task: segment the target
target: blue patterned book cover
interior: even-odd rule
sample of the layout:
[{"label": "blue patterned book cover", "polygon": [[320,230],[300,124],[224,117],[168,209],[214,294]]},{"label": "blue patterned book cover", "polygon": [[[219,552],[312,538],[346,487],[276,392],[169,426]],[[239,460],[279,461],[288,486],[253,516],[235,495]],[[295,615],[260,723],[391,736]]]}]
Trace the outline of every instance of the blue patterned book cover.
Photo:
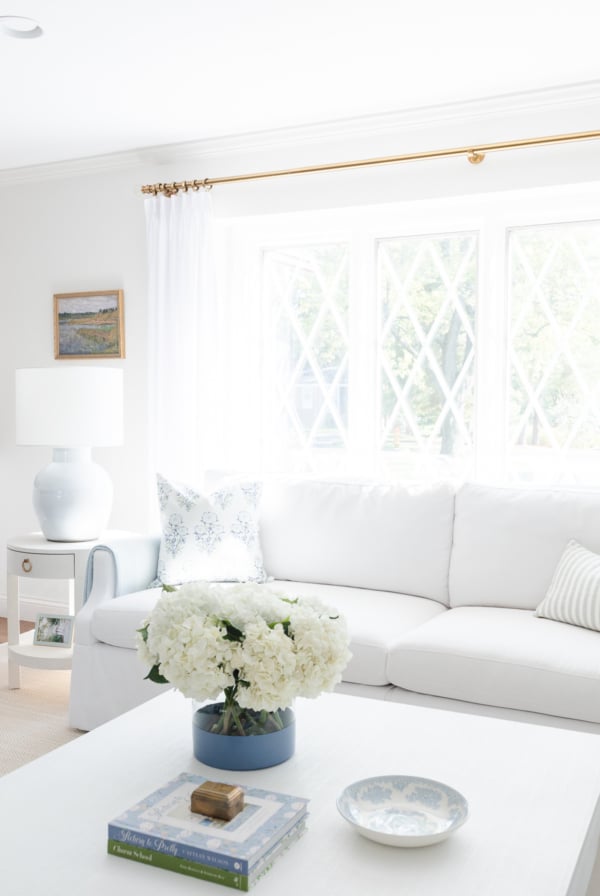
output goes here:
[{"label": "blue patterned book cover", "polygon": [[262,857],[302,818],[307,815],[308,799],[257,788],[241,786],[244,793],[244,809],[229,822],[190,812],[191,794],[194,789],[206,781],[205,777],[186,773],[182,773],[111,821],[108,827],[108,837],[111,841],[163,853],[176,858],[214,867],[244,875],[249,875]]}]

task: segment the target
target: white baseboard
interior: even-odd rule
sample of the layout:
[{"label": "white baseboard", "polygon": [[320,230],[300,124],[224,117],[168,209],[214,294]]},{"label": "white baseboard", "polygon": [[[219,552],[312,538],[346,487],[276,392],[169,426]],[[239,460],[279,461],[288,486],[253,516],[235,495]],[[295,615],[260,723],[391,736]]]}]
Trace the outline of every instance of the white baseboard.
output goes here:
[{"label": "white baseboard", "polygon": [[[68,605],[64,603],[55,601],[49,601],[39,597],[28,597],[22,594],[19,599],[20,617],[23,621],[35,622],[38,614],[40,613],[47,614],[49,613],[68,614]],[[7,599],[5,595],[0,595],[0,616],[7,617]]]}]

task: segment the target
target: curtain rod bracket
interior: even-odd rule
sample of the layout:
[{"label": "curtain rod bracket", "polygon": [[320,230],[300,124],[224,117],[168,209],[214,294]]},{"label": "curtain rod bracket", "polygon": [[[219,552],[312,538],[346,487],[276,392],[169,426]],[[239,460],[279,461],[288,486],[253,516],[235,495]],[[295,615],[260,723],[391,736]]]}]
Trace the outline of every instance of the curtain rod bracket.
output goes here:
[{"label": "curtain rod bracket", "polygon": [[481,163],[485,158],[485,153],[480,152],[476,150],[470,150],[467,155],[467,158],[470,163],[475,165]]}]

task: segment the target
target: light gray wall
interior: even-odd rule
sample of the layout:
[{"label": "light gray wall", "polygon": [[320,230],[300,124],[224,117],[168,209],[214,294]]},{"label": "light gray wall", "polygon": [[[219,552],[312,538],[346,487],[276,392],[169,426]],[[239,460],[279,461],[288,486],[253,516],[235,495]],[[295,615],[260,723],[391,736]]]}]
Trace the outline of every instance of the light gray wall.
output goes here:
[{"label": "light gray wall", "polygon": [[[30,501],[33,476],[50,458],[49,450],[15,446],[14,374],[15,368],[70,363],[53,360],[53,293],[122,288],[125,296],[126,359],[109,363],[124,369],[125,399],[125,446],[94,451],[94,456],[110,473],[115,487],[112,527],[145,531],[148,526],[147,475],[146,298],[145,231],[141,184],[160,181],[207,177],[401,153],[519,137],[588,130],[597,126],[598,85],[573,91],[557,91],[527,98],[503,98],[492,104],[474,104],[404,116],[391,116],[185,146],[143,150],[125,155],[0,173],[0,495],[0,596],[5,589],[5,543],[10,536],[38,528]],[[219,217],[431,197],[600,180],[600,150],[597,142],[490,155],[482,165],[472,166],[462,158],[215,187],[214,208]],[[43,590],[63,600],[56,588]]]}]

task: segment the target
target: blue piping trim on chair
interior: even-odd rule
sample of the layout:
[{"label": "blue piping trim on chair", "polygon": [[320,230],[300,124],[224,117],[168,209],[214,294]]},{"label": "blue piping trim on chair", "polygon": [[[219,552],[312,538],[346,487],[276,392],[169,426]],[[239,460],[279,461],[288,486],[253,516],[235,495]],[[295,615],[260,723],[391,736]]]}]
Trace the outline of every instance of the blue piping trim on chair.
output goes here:
[{"label": "blue piping trim on chair", "polygon": [[83,604],[85,604],[93,586],[93,562],[94,554],[98,551],[104,551],[110,554],[112,561],[115,578],[115,593],[117,593],[116,584],[117,586],[117,574],[116,559],[112,549],[105,545],[97,545],[90,551],[87,563],[84,587]]}]

